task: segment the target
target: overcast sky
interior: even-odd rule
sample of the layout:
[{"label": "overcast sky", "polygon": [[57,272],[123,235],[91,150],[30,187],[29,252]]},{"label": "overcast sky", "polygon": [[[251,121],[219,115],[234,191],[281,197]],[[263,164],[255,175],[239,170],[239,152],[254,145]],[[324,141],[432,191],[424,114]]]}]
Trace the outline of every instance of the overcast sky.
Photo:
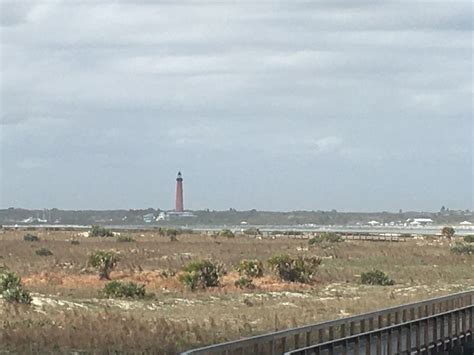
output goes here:
[{"label": "overcast sky", "polygon": [[443,205],[453,209],[473,209],[473,57],[473,9],[471,1],[205,1],[1,0],[1,184],[0,207],[87,209],[138,208],[173,208],[176,172],[183,171],[186,208],[195,209],[325,210],[358,211],[381,210],[438,210]]}]

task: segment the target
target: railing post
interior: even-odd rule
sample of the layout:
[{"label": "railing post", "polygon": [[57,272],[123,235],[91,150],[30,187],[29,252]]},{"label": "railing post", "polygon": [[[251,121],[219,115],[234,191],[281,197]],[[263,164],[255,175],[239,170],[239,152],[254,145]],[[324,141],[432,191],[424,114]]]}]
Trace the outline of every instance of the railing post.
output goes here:
[{"label": "railing post", "polygon": [[392,329],[390,329],[388,330],[387,339],[387,355],[391,355],[392,353],[392,340],[393,342],[392,335]]},{"label": "railing post", "polygon": [[415,326],[415,343],[416,351],[419,351],[420,349],[420,340],[421,326],[421,322],[417,321],[419,322],[416,322],[414,326]]},{"label": "railing post", "polygon": [[377,355],[381,355],[382,353],[382,332],[378,332],[377,334],[376,332],[376,338],[377,336],[376,343],[376,353]]},{"label": "railing post", "polygon": [[371,355],[371,335],[369,334],[364,337],[366,338],[365,345],[366,355]]},{"label": "railing post", "polygon": [[[426,321],[424,325],[424,345],[428,354],[428,349],[430,342],[429,332],[430,330],[430,320],[428,319],[426,319]],[[432,338],[435,339],[435,337]]]},{"label": "railing post", "polygon": [[405,328],[407,329],[406,340],[406,350],[409,355],[412,348],[412,328],[411,323]]}]

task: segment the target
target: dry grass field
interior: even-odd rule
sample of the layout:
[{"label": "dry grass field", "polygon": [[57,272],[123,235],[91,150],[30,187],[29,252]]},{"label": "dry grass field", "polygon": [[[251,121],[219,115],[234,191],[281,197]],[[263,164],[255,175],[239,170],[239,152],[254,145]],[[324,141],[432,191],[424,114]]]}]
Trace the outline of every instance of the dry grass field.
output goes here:
[{"label": "dry grass field", "polygon": [[[135,242],[118,242],[116,237],[102,238],[86,238],[75,232],[64,232],[40,230],[31,232],[41,239],[36,242],[23,241],[24,231],[0,231],[0,264],[21,275],[23,284],[32,294],[34,302],[30,306],[10,304],[0,300],[0,351],[23,353],[53,352],[100,353],[173,353],[192,347],[350,315],[472,288],[474,284],[474,256],[453,255],[449,249],[449,241],[438,238],[415,239],[405,242],[348,241],[322,246],[308,246],[308,240],[284,237],[259,239],[246,236],[230,238],[194,234],[178,236],[178,241],[173,241],[153,231],[124,233],[134,238]],[[254,280],[256,288],[252,290],[241,289],[233,285],[239,276],[234,267],[243,259],[258,259],[264,262],[276,254],[318,256],[323,260],[314,281],[311,285],[282,282],[266,268],[264,277]],[[121,259],[111,275],[112,280],[133,281],[145,285],[150,297],[144,300],[120,300],[102,298],[99,293],[106,282],[99,280],[97,271],[88,265],[88,255],[97,250],[115,250]],[[181,284],[178,277],[181,267],[189,261],[210,258],[223,263],[228,272],[218,287],[192,291]],[[381,269],[396,281],[394,286],[368,286],[360,284],[360,274],[373,269]],[[35,251],[44,247],[53,253],[49,256],[38,256]],[[70,240],[77,240],[80,244],[72,244]]]}]

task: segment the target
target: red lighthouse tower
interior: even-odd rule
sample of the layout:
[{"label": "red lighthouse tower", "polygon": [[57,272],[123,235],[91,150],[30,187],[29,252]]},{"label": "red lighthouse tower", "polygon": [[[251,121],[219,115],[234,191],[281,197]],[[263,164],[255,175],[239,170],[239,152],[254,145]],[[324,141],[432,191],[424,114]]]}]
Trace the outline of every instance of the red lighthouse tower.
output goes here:
[{"label": "red lighthouse tower", "polygon": [[184,212],[183,193],[183,180],[181,172],[178,172],[178,174],[176,180],[176,202],[175,211],[178,212]]}]

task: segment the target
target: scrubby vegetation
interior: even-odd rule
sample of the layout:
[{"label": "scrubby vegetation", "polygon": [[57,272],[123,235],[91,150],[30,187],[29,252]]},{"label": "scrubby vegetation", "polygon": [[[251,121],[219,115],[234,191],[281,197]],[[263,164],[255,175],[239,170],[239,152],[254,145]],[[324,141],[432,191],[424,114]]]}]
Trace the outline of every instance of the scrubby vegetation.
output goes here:
[{"label": "scrubby vegetation", "polygon": [[249,228],[243,231],[244,234],[247,235],[262,235],[261,231],[258,228],[252,227],[250,228]]},{"label": "scrubby vegetation", "polygon": [[105,280],[110,280],[110,275],[111,271],[115,268],[119,260],[118,256],[115,252],[111,251],[97,251],[89,255],[89,261],[90,265],[98,269],[99,271],[99,278],[102,280],[107,279]]},{"label": "scrubby vegetation", "polygon": [[208,260],[201,260],[188,263],[187,265],[183,267],[183,272],[180,276],[180,280],[187,286],[192,290],[194,290],[197,288],[201,288],[214,287],[219,286],[220,279],[225,273],[223,266],[219,263]]},{"label": "scrubby vegetation", "polygon": [[455,233],[455,231],[453,227],[449,226],[446,226],[442,228],[441,234],[445,237],[450,238],[454,237]]},{"label": "scrubby vegetation", "polygon": [[270,268],[284,281],[307,283],[311,282],[318,268],[321,263],[321,259],[317,257],[305,257],[301,256],[295,257],[291,257],[288,255],[279,255],[271,258],[268,261]]},{"label": "scrubby vegetation", "polygon": [[135,239],[133,237],[129,236],[123,236],[121,235],[117,237],[117,242],[135,242]]},{"label": "scrubby vegetation", "polygon": [[341,242],[343,241],[342,237],[338,234],[333,232],[324,232],[310,239],[309,239],[308,243],[311,245],[316,245],[326,243],[336,243]]},{"label": "scrubby vegetation", "polygon": [[371,271],[365,272],[361,274],[361,282],[362,284],[371,285],[378,285],[385,286],[394,285],[395,281],[390,278],[387,274],[380,270],[375,270]]},{"label": "scrubby vegetation", "polygon": [[467,243],[474,243],[474,235],[468,235],[464,236],[464,241]]},{"label": "scrubby vegetation", "polygon": [[241,276],[245,276],[251,278],[258,277],[262,277],[264,271],[262,262],[258,260],[241,260],[238,266],[237,265],[237,270]]},{"label": "scrubby vegetation", "polygon": [[450,248],[451,252],[452,252],[459,255],[470,255],[474,254],[474,244],[468,243],[459,243],[459,242],[450,246]]},{"label": "scrubby vegetation", "polygon": [[114,234],[111,230],[107,229],[104,227],[96,225],[93,225],[89,233],[89,236],[92,237],[112,237],[115,235]]},{"label": "scrubby vegetation", "polygon": [[0,292],[4,300],[11,303],[15,303],[30,304],[32,299],[28,291],[23,288],[21,282],[21,278],[13,272],[11,272],[6,269],[2,268],[0,271]]},{"label": "scrubby vegetation", "polygon": [[35,251],[35,254],[41,256],[51,256],[54,254],[48,249],[43,247]]},{"label": "scrubby vegetation", "polygon": [[39,241],[39,240],[38,236],[28,233],[27,234],[23,236],[23,240],[25,241],[34,242]]},{"label": "scrubby vegetation", "polygon": [[253,280],[250,278],[244,277],[240,277],[239,279],[235,281],[234,285],[239,288],[244,289],[255,289],[255,285],[253,284]]},{"label": "scrubby vegetation", "polygon": [[218,235],[219,237],[234,238],[235,236],[235,235],[231,230],[227,229],[224,229],[220,231]]},{"label": "scrubby vegetation", "polygon": [[118,281],[113,281],[106,284],[100,294],[108,298],[126,298],[141,299],[146,296],[145,285],[140,285],[136,283],[132,282],[128,282],[126,283]]}]

